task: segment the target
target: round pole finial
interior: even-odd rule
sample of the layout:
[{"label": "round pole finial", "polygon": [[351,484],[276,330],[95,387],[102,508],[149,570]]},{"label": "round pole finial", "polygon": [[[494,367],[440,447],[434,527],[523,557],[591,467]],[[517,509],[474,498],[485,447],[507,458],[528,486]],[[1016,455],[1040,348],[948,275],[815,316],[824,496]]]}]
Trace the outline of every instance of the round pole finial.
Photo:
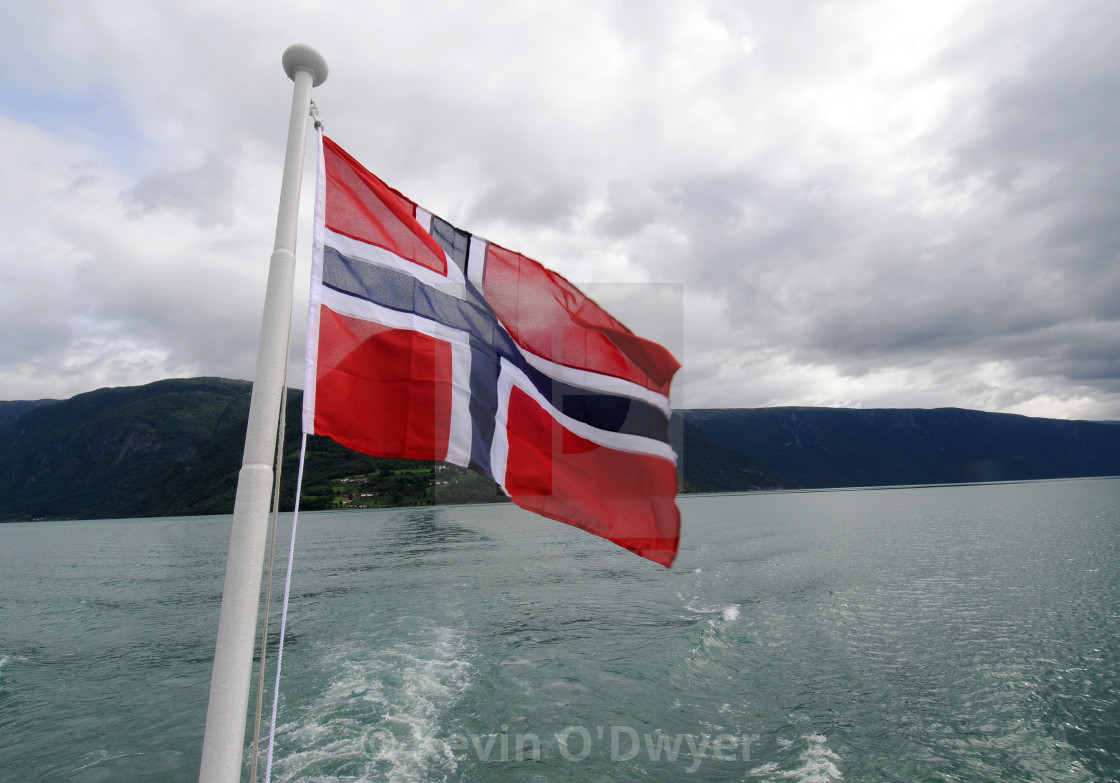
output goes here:
[{"label": "round pole finial", "polygon": [[312,86],[317,87],[325,81],[328,75],[328,66],[322,55],[312,47],[304,44],[294,44],[286,49],[282,57],[282,64],[287,75],[294,81],[297,71],[305,70],[311,73],[313,81]]}]

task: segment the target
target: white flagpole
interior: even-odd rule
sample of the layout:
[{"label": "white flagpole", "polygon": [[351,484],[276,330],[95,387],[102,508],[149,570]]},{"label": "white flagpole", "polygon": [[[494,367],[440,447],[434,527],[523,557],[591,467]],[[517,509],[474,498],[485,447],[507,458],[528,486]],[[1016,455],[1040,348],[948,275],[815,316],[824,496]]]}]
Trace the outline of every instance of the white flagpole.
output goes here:
[{"label": "white flagpole", "polygon": [[312,87],[321,84],[329,74],[325,59],[308,45],[296,44],[285,50],[282,60],[286,74],[295,82],[274,247],[270,264],[243,460],[238,481],[202,752],[199,783],[237,783],[240,779],[269,508],[280,403],[285,384],[289,328],[292,306],[298,209]]}]

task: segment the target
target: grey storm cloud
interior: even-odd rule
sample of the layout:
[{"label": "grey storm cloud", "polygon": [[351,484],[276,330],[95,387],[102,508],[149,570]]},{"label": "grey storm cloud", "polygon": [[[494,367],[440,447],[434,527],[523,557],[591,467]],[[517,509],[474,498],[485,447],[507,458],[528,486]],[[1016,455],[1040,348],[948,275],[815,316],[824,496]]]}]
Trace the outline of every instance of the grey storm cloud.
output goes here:
[{"label": "grey storm cloud", "polygon": [[232,211],[229,207],[235,170],[231,157],[212,150],[200,163],[187,169],[175,170],[158,170],[145,176],[120,194],[132,217],[162,209],[183,212],[199,226],[204,226],[228,223],[232,218]]},{"label": "grey storm cloud", "polygon": [[[170,2],[140,9],[114,0],[83,6],[45,0],[0,9],[0,73],[16,88],[0,95],[0,130],[14,147],[0,167],[0,319],[0,398],[62,396],[109,383],[142,382],[175,374],[250,375],[276,206],[290,86],[278,67],[280,51],[297,39],[316,45],[331,63],[331,77],[315,94],[329,134],[391,185],[461,227],[534,257],[579,283],[598,284],[605,302],[630,326],[674,343],[686,367],[675,388],[680,404],[732,406],[791,404],[976,407],[1059,417],[1120,417],[1120,158],[1114,149],[1120,130],[1120,6],[1101,2],[889,2],[745,4],[731,1],[625,3],[501,6],[432,3],[421,19],[409,3],[269,4],[267,13]],[[294,341],[301,339],[312,169],[305,173]]]}]

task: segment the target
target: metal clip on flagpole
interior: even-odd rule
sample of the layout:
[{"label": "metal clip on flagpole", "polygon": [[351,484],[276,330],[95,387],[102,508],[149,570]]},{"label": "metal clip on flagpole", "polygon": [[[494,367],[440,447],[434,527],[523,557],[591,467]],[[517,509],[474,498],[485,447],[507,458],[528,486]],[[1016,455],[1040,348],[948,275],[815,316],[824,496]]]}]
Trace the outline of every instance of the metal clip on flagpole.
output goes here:
[{"label": "metal clip on flagpole", "polygon": [[295,82],[274,246],[270,264],[242,467],[239,474],[202,753],[199,783],[238,783],[241,772],[258,608],[260,595],[278,418],[288,359],[288,327],[291,320],[298,210],[312,87],[320,85],[328,76],[326,60],[310,46],[296,44],[285,50],[282,60],[286,74]]}]

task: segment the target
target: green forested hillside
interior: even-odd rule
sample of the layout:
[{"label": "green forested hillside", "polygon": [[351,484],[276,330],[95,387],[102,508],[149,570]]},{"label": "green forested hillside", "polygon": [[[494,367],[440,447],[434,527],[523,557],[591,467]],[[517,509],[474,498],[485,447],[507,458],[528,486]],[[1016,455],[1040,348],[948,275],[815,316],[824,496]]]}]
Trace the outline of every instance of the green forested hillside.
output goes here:
[{"label": "green forested hillside", "polygon": [[[144,386],[97,390],[51,405],[32,408],[0,431],[0,520],[46,518],[92,518],[230,513],[242,456],[251,387],[248,382],[211,378],[164,380]],[[311,490],[341,476],[378,471],[399,461],[378,460],[351,452],[326,439],[312,437],[309,442],[305,487]],[[296,463],[298,456],[300,391],[289,391],[285,467],[282,473],[283,505],[290,508],[294,499]]]},{"label": "green forested hillside", "polygon": [[[924,410],[864,410],[805,408],[688,410],[675,413],[670,430],[679,458],[678,472],[684,493],[1033,479],[1120,474],[1120,424],[1062,421],[952,409]],[[138,387],[102,389],[65,400],[0,403],[0,521],[46,518],[96,518],[230,513],[242,454],[251,388],[248,382],[211,378],[166,380]],[[351,452],[325,438],[309,438],[301,506],[310,509],[496,501],[505,498],[492,482],[467,471],[402,460],[377,459]],[[291,508],[294,501],[302,392],[289,391],[282,483],[282,508]]]},{"label": "green forested hillside", "polygon": [[[153,516],[230,513],[242,456],[251,387],[247,382],[213,378],[167,380],[137,387],[102,389],[61,401],[31,401],[0,404],[0,473],[0,520]],[[351,452],[326,438],[310,437],[308,447],[301,505],[304,509],[443,503],[496,502],[506,498],[491,481],[467,471],[408,461],[378,459]],[[716,444],[705,434],[687,425],[674,427],[685,491],[722,491],[793,486],[738,452]],[[293,507],[298,459],[301,391],[288,392],[284,466],[281,473],[281,508]]]}]

